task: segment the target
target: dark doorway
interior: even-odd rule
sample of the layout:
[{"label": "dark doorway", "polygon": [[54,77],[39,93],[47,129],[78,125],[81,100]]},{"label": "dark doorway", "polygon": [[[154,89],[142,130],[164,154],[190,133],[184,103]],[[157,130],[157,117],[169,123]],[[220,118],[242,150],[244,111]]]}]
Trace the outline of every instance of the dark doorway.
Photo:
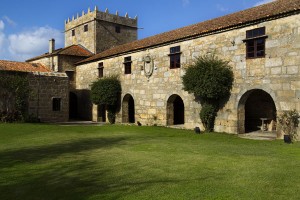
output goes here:
[{"label": "dark doorway", "polygon": [[180,96],[176,95],[172,95],[168,100],[167,105],[167,125],[175,125],[184,124],[184,105],[183,101]]},{"label": "dark doorway", "polygon": [[135,123],[135,106],[133,97],[129,94],[128,94],[124,96],[122,104],[122,122],[125,123]]},{"label": "dark doorway", "polygon": [[268,93],[264,91],[259,89],[255,89],[247,92],[243,95],[240,101],[238,110],[239,112],[238,121],[239,119],[239,133],[244,133],[262,130],[272,131],[276,129],[276,107],[274,102],[272,98]]},{"label": "dark doorway", "polygon": [[71,92],[70,91],[69,98],[69,119],[78,119],[78,113],[77,108],[78,104],[77,95],[75,93]]},{"label": "dark doorway", "polygon": [[98,105],[98,122],[106,122],[106,109],[105,105]]}]

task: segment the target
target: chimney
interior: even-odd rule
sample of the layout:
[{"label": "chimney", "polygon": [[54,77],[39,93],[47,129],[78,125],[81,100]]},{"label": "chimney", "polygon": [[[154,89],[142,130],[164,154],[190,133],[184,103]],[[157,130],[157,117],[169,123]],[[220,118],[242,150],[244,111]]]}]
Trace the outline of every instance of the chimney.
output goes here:
[{"label": "chimney", "polygon": [[53,53],[53,52],[55,49],[55,41],[56,40],[53,39],[49,40],[49,54]]}]

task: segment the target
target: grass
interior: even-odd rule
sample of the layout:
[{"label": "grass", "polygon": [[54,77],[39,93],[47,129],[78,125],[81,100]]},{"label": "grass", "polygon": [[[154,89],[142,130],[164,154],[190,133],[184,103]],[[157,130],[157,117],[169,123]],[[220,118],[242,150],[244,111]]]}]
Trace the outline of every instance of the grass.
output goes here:
[{"label": "grass", "polygon": [[158,127],[114,126],[64,126],[40,124],[0,124],[0,199],[40,200],[47,199],[99,199],[103,200],[128,199],[168,199],[228,199],[232,200],[237,199],[299,199],[300,177],[300,143],[289,145],[279,141],[256,141],[241,139],[233,135],[215,133],[198,135],[189,130],[181,130]]}]

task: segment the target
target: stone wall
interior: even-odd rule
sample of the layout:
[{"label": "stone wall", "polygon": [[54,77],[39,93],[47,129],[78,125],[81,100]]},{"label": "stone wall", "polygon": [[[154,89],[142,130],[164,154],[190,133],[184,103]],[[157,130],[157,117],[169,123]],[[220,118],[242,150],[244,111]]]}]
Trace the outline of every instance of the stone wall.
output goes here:
[{"label": "stone wall", "polygon": [[56,55],[57,56],[52,56],[41,58],[37,60],[32,61],[29,63],[39,63],[47,67],[49,68],[47,69],[54,71],[58,71],[59,69],[59,65],[58,56]]},{"label": "stone wall", "polygon": [[[96,49],[96,53],[99,53],[114,46],[120,45],[122,44],[131,42],[137,40],[137,19],[132,19],[128,17],[124,17],[107,13],[99,12],[97,12],[96,37],[96,44],[97,48]],[[118,34],[116,31],[116,27],[120,27],[120,31]]]},{"label": "stone wall", "polygon": [[[269,94],[274,101],[277,113],[278,115],[284,110],[288,110],[295,109],[300,111],[300,81],[299,77],[300,55],[300,15],[294,15],[283,18],[265,22],[238,29],[228,31],[194,39],[167,45],[129,54],[97,61],[92,63],[77,66],[77,89],[89,89],[92,82],[97,79],[97,69],[99,61],[104,63],[104,72],[105,76],[119,73],[122,84],[122,99],[127,93],[133,97],[135,105],[135,119],[143,124],[152,124],[167,125],[167,102],[171,95],[176,94],[180,96],[183,100],[185,109],[185,122],[184,127],[191,128],[201,125],[199,114],[201,105],[194,100],[194,96],[183,91],[181,76],[185,74],[185,70],[188,65],[193,62],[195,57],[211,52],[215,52],[220,58],[230,61],[230,65],[234,72],[234,85],[232,89],[230,98],[220,110],[215,123],[215,130],[221,132],[236,133],[241,132],[242,127],[245,120],[243,114],[244,105],[247,99],[248,92],[254,90],[261,90]],[[246,37],[246,31],[260,27],[266,27],[266,58],[246,59],[246,46],[243,41]],[[180,69],[169,69],[169,55],[170,47],[181,46],[181,63],[182,65]],[[144,65],[143,58],[148,55],[153,59],[154,65],[154,71],[152,75],[149,79],[145,76],[143,69]],[[124,75],[124,57],[132,56],[132,74]],[[122,117],[122,112],[119,112],[116,120],[121,123]]]},{"label": "stone wall", "polygon": [[[29,113],[39,118],[43,122],[63,122],[68,121],[69,117],[69,87],[68,78],[65,73],[47,73],[37,72],[29,75],[29,81],[31,92],[29,102]],[[53,98],[60,98],[60,110],[56,111],[53,111]]]}]

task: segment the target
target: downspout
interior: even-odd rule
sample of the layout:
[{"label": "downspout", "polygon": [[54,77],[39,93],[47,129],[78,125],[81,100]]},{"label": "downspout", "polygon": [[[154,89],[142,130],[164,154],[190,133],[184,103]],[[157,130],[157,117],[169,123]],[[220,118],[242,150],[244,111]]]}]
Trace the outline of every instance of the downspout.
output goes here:
[{"label": "downspout", "polygon": [[[97,54],[97,50],[96,46],[97,42],[97,37],[96,39],[97,36],[97,32],[96,34],[97,30],[96,32],[97,24],[97,20],[95,17],[94,22],[94,54]],[[97,11],[96,13],[96,18],[97,16]]]},{"label": "downspout", "polygon": [[38,120],[40,120],[39,113],[39,107],[40,103],[39,105],[40,97],[39,99],[40,93],[40,72],[38,72],[38,76],[37,87],[37,116]]}]

